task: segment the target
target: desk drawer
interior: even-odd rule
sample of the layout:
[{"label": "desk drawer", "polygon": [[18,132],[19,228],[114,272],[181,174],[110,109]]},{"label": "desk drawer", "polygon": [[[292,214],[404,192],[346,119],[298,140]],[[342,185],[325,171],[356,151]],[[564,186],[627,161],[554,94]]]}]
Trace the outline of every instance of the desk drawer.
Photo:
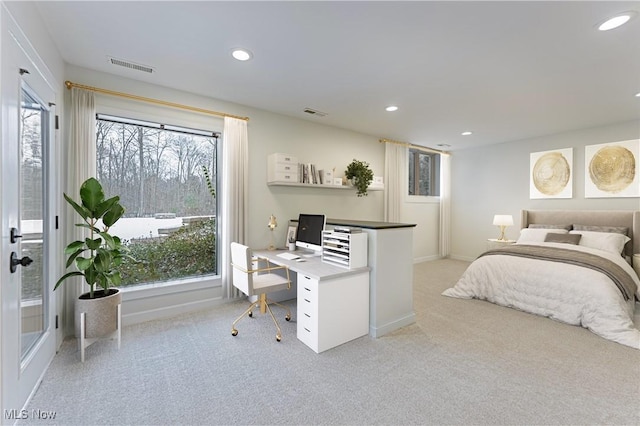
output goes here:
[{"label": "desk drawer", "polygon": [[297,337],[308,346],[317,352],[318,344],[318,281],[302,274],[298,274],[297,293],[297,314],[296,319],[297,323]]}]

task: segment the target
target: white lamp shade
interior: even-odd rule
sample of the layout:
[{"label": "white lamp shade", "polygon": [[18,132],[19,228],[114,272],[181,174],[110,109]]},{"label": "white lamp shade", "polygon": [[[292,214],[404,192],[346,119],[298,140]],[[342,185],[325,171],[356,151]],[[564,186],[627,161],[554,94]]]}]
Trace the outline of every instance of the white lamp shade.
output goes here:
[{"label": "white lamp shade", "polygon": [[502,226],[512,226],[513,224],[513,219],[512,215],[495,215],[493,221],[493,225]]}]

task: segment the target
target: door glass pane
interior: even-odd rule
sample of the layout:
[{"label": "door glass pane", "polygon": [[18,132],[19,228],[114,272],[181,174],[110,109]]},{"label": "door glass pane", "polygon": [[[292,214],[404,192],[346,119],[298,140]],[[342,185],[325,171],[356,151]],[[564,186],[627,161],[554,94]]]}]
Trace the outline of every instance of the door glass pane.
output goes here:
[{"label": "door glass pane", "polygon": [[20,258],[28,257],[34,261],[29,266],[20,267],[21,277],[21,355],[23,360],[43,333],[47,326],[46,321],[47,302],[46,279],[44,272],[45,231],[43,226],[45,214],[44,183],[44,140],[48,135],[47,128],[48,112],[26,87],[22,91],[20,122],[20,223],[21,245]]}]

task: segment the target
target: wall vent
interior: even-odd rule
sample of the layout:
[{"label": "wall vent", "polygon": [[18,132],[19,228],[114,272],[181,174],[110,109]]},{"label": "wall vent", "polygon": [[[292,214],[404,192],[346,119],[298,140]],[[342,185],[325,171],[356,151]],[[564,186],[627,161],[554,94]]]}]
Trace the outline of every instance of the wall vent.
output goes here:
[{"label": "wall vent", "polygon": [[148,73],[153,73],[154,69],[151,67],[134,63],[129,61],[119,59],[111,57],[109,57],[109,62],[113,65],[121,66],[127,68]]},{"label": "wall vent", "polygon": [[319,117],[324,117],[328,114],[323,112],[309,108],[305,108],[303,111],[308,114],[313,115],[315,115]]}]

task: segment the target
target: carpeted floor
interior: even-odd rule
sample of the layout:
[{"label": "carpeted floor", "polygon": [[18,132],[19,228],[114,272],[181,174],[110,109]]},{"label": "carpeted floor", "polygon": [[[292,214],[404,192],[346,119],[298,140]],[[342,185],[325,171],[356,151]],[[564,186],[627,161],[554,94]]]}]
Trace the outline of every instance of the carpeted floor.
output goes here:
[{"label": "carpeted floor", "polygon": [[97,342],[87,350],[85,364],[80,363],[74,338],[64,342],[27,410],[55,411],[55,419],[46,421],[32,418],[19,424],[110,424],[186,424],[466,424],[490,425],[499,424],[603,424],[640,425],[640,352],[595,336],[590,331],[481,301],[452,299],[439,294],[455,283],[469,263],[455,260],[439,260],[414,266],[414,305],[417,323],[377,339],[363,337],[318,355],[295,338],[295,314],[290,324],[282,320],[283,342],[276,342],[270,318],[259,315],[239,323],[240,334],[235,338],[230,335],[230,323],[244,308],[246,303],[234,302],[197,313],[125,327],[121,351],[110,341]]}]

